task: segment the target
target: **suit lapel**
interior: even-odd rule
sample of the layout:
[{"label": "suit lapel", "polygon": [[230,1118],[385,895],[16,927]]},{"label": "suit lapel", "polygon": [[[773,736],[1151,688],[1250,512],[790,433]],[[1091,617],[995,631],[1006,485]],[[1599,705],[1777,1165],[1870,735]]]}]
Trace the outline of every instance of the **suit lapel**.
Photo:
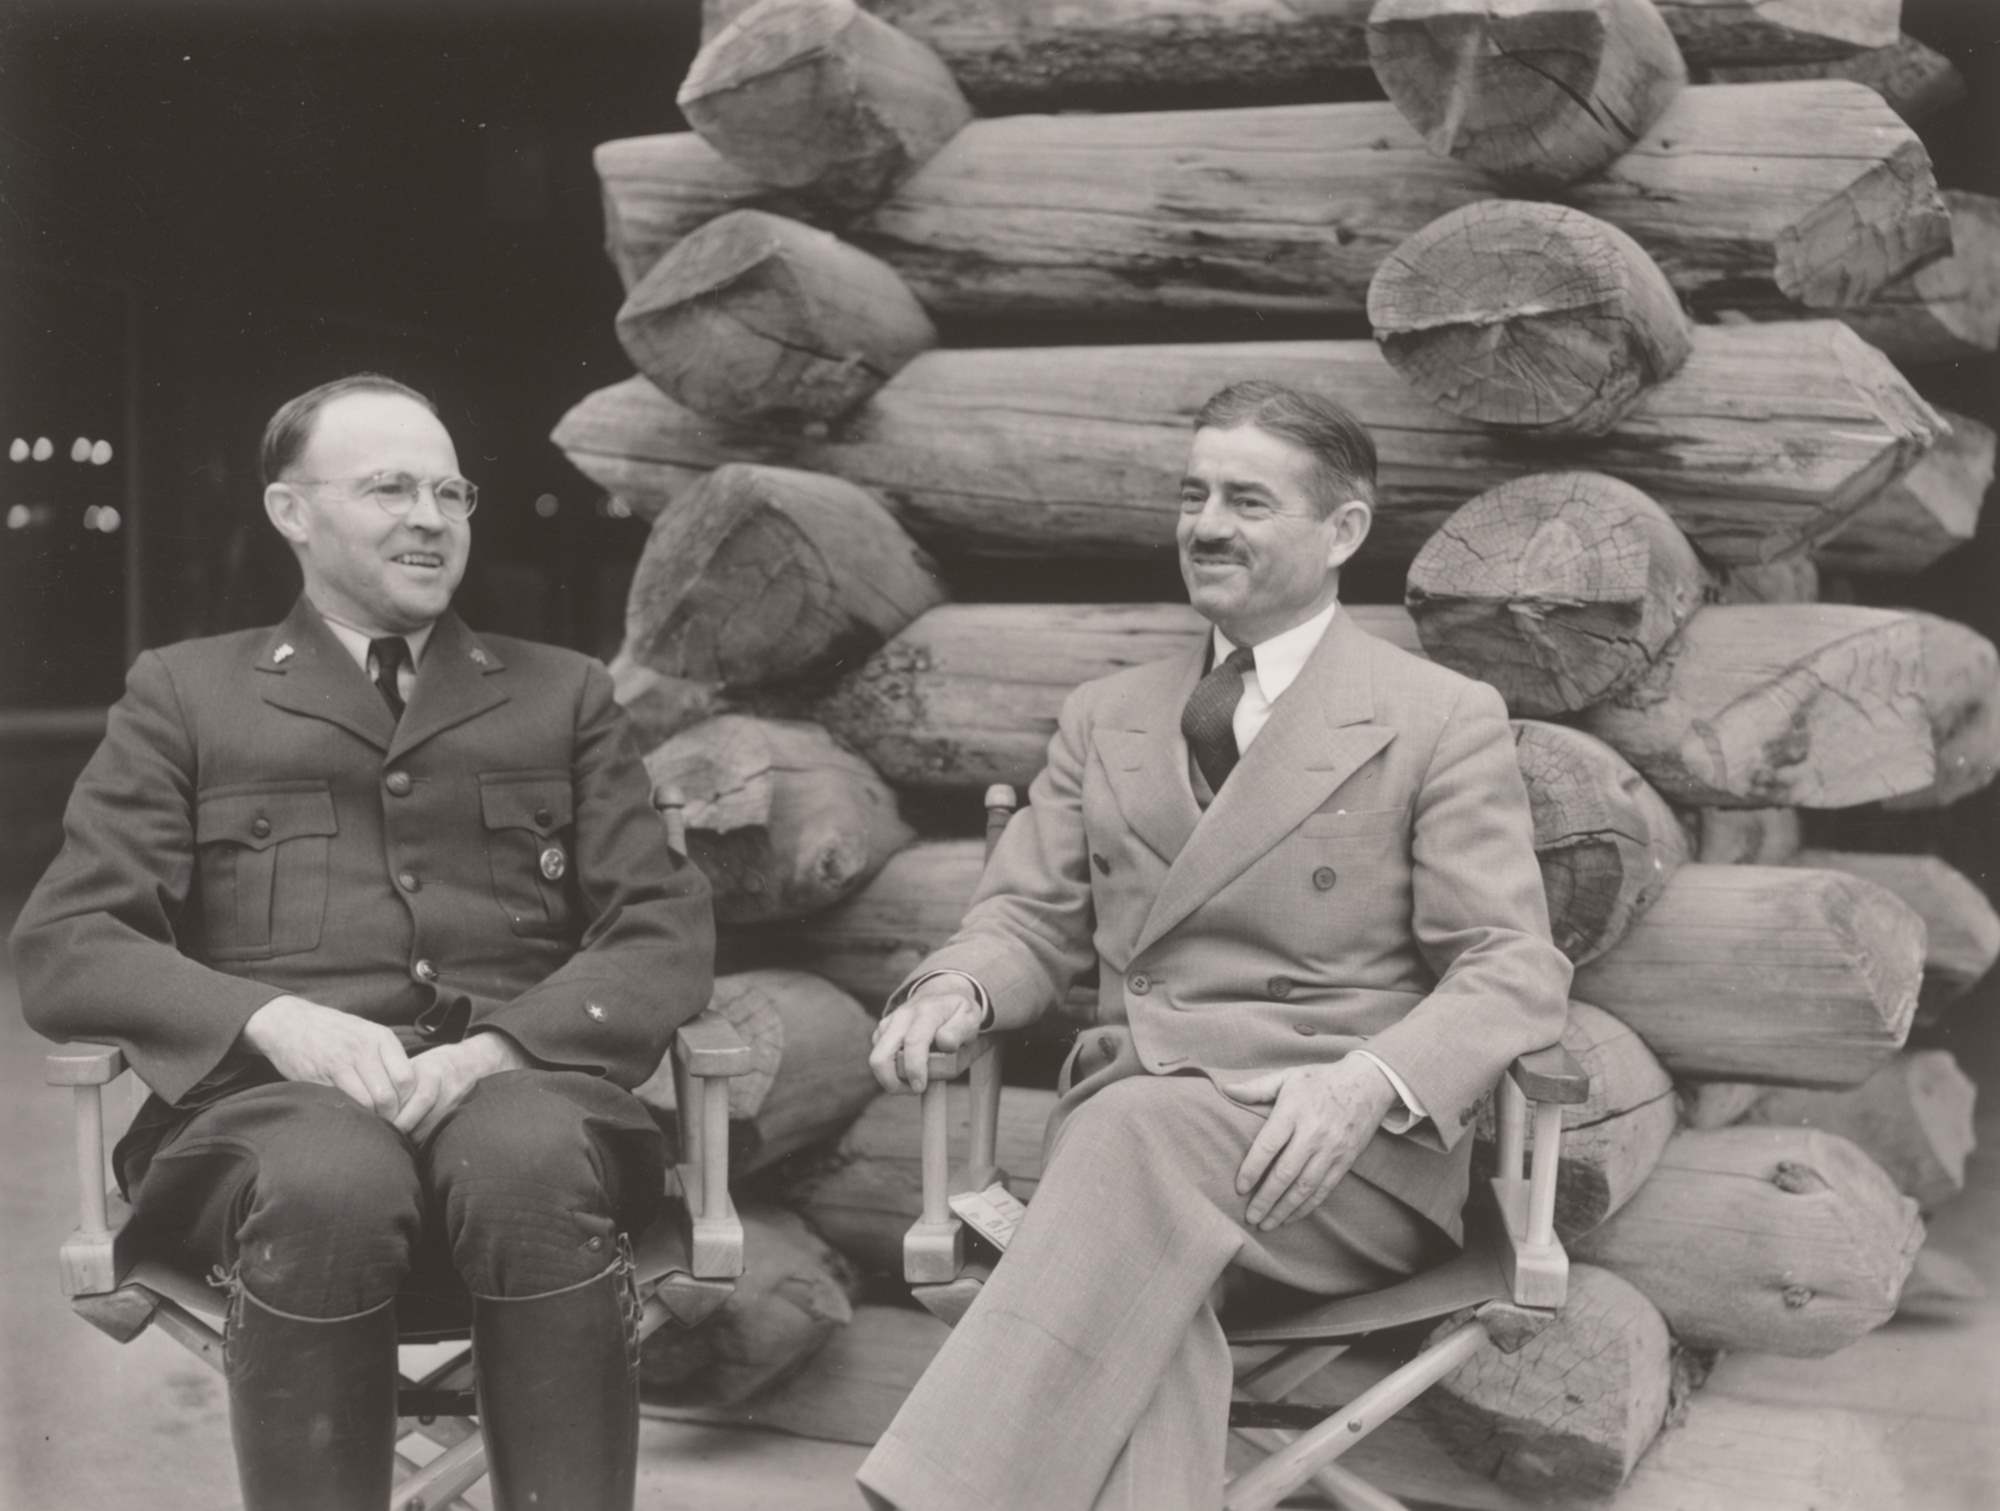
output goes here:
[{"label": "suit lapel", "polygon": [[303,595],[286,620],[272,634],[254,665],[260,675],[260,693],[266,702],[291,712],[335,723],[381,750],[388,750],[397,724],[380,694]]},{"label": "suit lapel", "polygon": [[1130,828],[1165,861],[1171,862],[1187,843],[1201,815],[1187,779],[1187,745],[1179,727],[1180,712],[1201,673],[1207,642],[1205,635],[1188,654],[1160,662],[1130,684],[1127,697],[1098,723],[1095,738],[1114,796]]},{"label": "suit lapel", "polygon": [[395,759],[434,736],[509,700],[504,683],[488,680],[505,667],[496,654],[480,642],[455,614],[448,612],[438,621],[428,643],[403,717],[395,729],[389,753]]},{"label": "suit lapel", "polygon": [[1133,951],[1136,956],[1239,875],[1319,806],[1366,761],[1394,738],[1394,730],[1371,723],[1374,711],[1369,638],[1344,611],[1336,617],[1293,685],[1278,699],[1267,722],[1173,860]]}]

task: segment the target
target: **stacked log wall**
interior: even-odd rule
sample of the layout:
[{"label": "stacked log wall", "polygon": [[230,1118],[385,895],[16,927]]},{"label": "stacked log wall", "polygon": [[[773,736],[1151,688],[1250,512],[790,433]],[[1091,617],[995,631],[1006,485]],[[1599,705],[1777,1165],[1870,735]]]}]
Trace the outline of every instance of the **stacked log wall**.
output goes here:
[{"label": "stacked log wall", "polygon": [[[1448,571],[1409,604],[1343,600],[1374,632],[1422,655],[1476,640],[1480,613],[1522,629],[1515,667],[1558,689],[1554,708],[1474,665],[1512,698],[1547,885],[1579,971],[1572,1046],[1603,1073],[1563,1164],[1559,1221],[1579,1260],[1578,1338],[1463,1372],[1457,1452],[1527,1489],[1551,1429],[1504,1403],[1583,1348],[1608,1372],[1603,1416],[1561,1447],[1581,1484],[1615,1489],[1660,1426],[1671,1345],[1827,1352],[1893,1312],[1921,1232],[1914,1209],[1949,1198],[1965,1104],[1955,1067],[1899,1051],[1918,1012],[1960,993],[2000,941],[1955,874],[1801,847],[1799,807],[1957,802],[2000,767],[2000,686],[1978,646],[1905,610],[1816,603],[1827,571],[1901,582],[1971,539],[1992,473],[1992,430],[1927,404],[1928,371],[2000,340],[2000,247],[1989,200],[1937,189],[1918,130],[1951,82],[1897,32],[1894,4],[1839,0],[1785,10],[1727,0],[1672,0],[1657,7],[1693,77],[1626,153],[1555,195],[1617,229],[1696,319],[1685,361],[1644,362],[1597,436],[1508,435],[1420,396],[1363,340],[1215,342],[1201,321],[1217,312],[1358,322],[1369,282],[1408,234],[1504,189],[1480,170],[1433,154],[1366,76],[1368,0],[1305,7],[1117,0],[1089,7],[866,0],[862,8],[936,47],[980,115],[861,190],[761,180],[693,137],[634,139],[601,147],[610,252],[629,286],[727,211],[773,212],[832,229],[854,280],[892,276],[865,300],[936,321],[884,342],[848,323],[800,344],[846,387],[816,416],[791,399],[759,418],[708,397],[704,416],[638,378],[580,401],[555,436],[588,476],[718,562],[708,586],[663,543],[644,607],[636,597],[620,685],[657,735],[697,735],[717,712],[825,727],[903,810],[824,896],[726,932],[725,964],[876,1003],[953,925],[980,866],[977,789],[1033,777],[1063,694],[1088,677],[1189,646],[1203,631],[1191,610],[1124,589],[1088,601],[983,603],[993,562],[1084,563],[1107,585],[1161,580],[1170,561],[1171,488],[1200,399],[1238,376],[1276,376],[1347,399],[1384,443],[1376,560],[1421,565],[1467,500],[1585,468],[1652,508],[1668,537],[1648,569],[1598,574],[1579,613],[1569,534],[1514,523],[1534,567],[1475,611]],[[914,1104],[874,1098],[837,1143],[852,1102],[829,1082],[770,1185],[860,1268],[894,1273],[901,1230],[917,1212]],[[965,322],[1021,321],[1045,341],[1051,315],[1146,340],[1138,346],[965,348]],[[1005,110],[1114,104],[1195,68],[1192,111],[1002,118]],[[1046,1092],[1007,1097],[1002,1154],[1031,1189]],[[742,608],[766,539],[786,538],[768,626]],[[790,330],[824,243],[786,233]],[[1871,146],[1773,174],[1763,155],[1847,135]],[[824,1337],[839,1275],[809,1328],[775,1317],[771,1335]],[[1675,1247],[1727,1205],[1727,1219],[1693,1264]],[[1084,982],[1064,1010],[1088,1023],[1096,993]],[[1592,637],[1611,665],[1563,666]],[[1665,351],[1670,324],[1656,299],[1643,317]],[[1778,726],[1729,721],[1776,699]],[[865,522],[867,544],[841,539],[840,509]],[[712,33],[746,7],[709,0]],[[1743,209],[1746,183],[1783,186]],[[874,596],[869,560],[895,564]],[[772,493],[758,470],[804,481]]]}]

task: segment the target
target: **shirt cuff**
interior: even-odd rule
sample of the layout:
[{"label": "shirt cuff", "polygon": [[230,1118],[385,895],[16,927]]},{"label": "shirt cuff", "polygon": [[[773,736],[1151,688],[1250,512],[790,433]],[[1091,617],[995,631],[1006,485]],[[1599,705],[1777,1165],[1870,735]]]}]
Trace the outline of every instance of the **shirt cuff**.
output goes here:
[{"label": "shirt cuff", "polygon": [[982,1010],[980,1032],[991,1030],[995,1020],[995,1011],[987,992],[977,979],[964,972],[946,969],[929,972],[912,980],[903,995],[903,1000],[908,1002],[925,982],[943,976],[954,976],[968,983],[974,997]]},{"label": "shirt cuff", "polygon": [[1402,1105],[1385,1116],[1381,1124],[1382,1130],[1394,1134],[1406,1134],[1429,1115],[1422,1104],[1401,1077],[1378,1056],[1366,1050],[1356,1049],[1352,1053],[1374,1065],[1384,1074]]}]

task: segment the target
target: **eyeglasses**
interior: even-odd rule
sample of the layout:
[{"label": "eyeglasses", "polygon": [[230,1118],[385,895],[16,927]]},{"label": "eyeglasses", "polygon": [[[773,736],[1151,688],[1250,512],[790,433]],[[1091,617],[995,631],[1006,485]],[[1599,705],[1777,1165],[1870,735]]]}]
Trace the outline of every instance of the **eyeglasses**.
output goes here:
[{"label": "eyeglasses", "polygon": [[343,486],[372,501],[393,518],[404,518],[416,506],[423,490],[429,488],[442,515],[457,522],[470,518],[478,503],[478,486],[463,477],[450,476],[431,480],[421,479],[404,472],[383,472],[356,479],[288,478],[285,482],[310,486]]}]

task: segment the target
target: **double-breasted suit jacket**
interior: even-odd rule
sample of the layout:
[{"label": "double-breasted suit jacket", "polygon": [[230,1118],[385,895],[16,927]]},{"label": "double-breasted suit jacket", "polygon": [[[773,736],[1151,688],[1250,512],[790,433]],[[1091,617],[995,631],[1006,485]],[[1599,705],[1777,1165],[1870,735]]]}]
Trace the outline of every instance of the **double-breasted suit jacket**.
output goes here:
[{"label": "double-breasted suit jacket", "polygon": [[[452,614],[436,623],[401,722],[303,598],[282,626],[172,645],[140,656],[67,809],[65,847],[20,917],[13,942],[30,1020],[45,1034],[116,1042],[161,1102],[188,1109],[240,1084],[255,1057],[237,1043],[245,1022],[267,1000],[290,993],[391,1026],[412,1051],[486,1025],[504,1031],[537,1060],[638,1085],[659,1063],[674,1028],[704,1008],[710,991],[714,934],[705,879],[670,851],[631,735],[600,665],[574,652],[470,631]],[[134,1130],[163,1121],[157,1101]]]},{"label": "double-breasted suit jacket", "polygon": [[1099,1022],[1123,1026],[1130,1045],[1083,1036],[1073,1069],[1083,1082],[1104,1059],[1122,1059],[1137,1073],[1203,1073],[1225,1092],[1255,1073],[1331,1060],[1363,1046],[1399,1075],[1429,1116],[1404,1135],[1378,1133],[1352,1168],[1456,1237],[1471,1145],[1462,1134],[1511,1057],[1555,1041],[1564,1020],[1570,965],[1551,942],[1527,799],[1502,701],[1494,689],[1387,645],[1340,612],[1210,805],[1197,807],[1178,718],[1203,669],[1202,648],[1081,686],[1068,699],[1028,806],[1005,830],[959,932],[912,975],[962,970],[987,990],[997,1030],[1018,1027],[1050,1009],[1093,965],[1098,972]]}]

